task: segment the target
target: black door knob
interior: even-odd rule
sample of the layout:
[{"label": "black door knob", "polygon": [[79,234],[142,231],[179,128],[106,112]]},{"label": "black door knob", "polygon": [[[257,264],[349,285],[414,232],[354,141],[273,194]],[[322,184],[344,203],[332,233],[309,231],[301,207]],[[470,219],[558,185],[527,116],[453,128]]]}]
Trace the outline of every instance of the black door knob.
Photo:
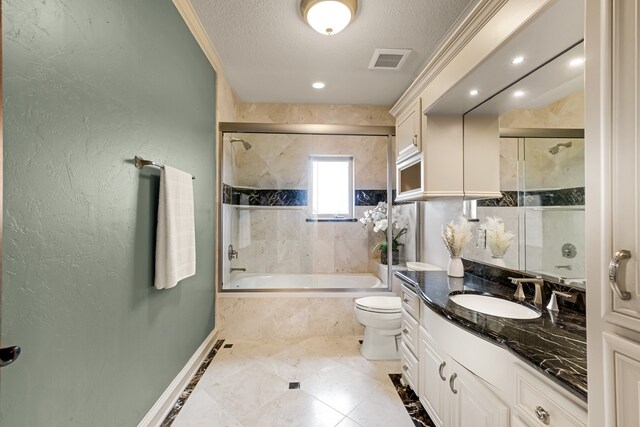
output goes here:
[{"label": "black door knob", "polygon": [[4,367],[9,365],[17,359],[21,352],[21,348],[18,346],[12,346],[10,347],[0,348],[0,367]]}]

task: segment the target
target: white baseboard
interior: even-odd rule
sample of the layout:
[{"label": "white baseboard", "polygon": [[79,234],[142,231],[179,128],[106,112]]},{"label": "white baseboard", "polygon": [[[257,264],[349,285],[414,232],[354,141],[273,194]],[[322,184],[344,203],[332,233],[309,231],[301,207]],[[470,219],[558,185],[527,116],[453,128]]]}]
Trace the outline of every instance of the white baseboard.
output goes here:
[{"label": "white baseboard", "polygon": [[216,342],[216,338],[219,332],[219,328],[215,328],[203,342],[195,352],[186,364],[138,425],[138,427],[156,427],[160,426],[162,422],[173,407],[178,398],[188,384],[199,367]]}]

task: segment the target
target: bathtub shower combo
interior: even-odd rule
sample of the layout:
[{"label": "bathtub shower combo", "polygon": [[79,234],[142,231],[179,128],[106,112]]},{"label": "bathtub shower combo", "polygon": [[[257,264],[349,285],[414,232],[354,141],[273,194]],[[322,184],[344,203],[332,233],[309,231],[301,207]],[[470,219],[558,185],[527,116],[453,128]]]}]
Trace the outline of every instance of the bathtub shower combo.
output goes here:
[{"label": "bathtub shower combo", "polygon": [[[393,167],[392,142],[395,129],[390,126],[287,125],[239,123],[221,123],[219,183],[221,188],[219,232],[222,237],[219,250],[224,255],[219,261],[221,316],[238,337],[297,336],[315,332],[319,322],[326,322],[325,335],[362,333],[362,323],[371,321],[370,316],[355,315],[360,312],[394,319],[383,325],[395,352],[395,335],[399,334],[399,305],[390,292],[393,270],[380,265],[380,243],[392,248],[390,236],[373,232],[372,227],[359,221],[365,213],[384,201],[393,206]],[[280,321],[277,331],[252,330],[244,326],[243,310],[252,305],[253,316],[262,316],[264,325],[280,315],[296,320],[294,324],[282,326]],[[404,238],[403,258],[415,260],[415,228],[410,222],[410,230]],[[400,205],[401,211],[415,221],[415,204]],[[331,312],[335,319],[317,319]],[[388,249],[387,257],[392,260],[393,254]],[[280,305],[276,316],[273,305]]]}]

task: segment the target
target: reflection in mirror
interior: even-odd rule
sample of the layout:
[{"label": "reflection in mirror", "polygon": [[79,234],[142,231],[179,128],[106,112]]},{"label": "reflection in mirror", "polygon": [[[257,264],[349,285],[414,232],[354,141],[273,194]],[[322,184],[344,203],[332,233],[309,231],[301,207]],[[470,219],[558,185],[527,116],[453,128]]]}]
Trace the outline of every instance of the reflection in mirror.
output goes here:
[{"label": "reflection in mirror", "polygon": [[583,43],[580,43],[521,80],[512,85],[471,111],[465,116],[498,115],[500,124],[500,181],[502,198],[465,202],[465,212],[475,212],[476,224],[476,239],[465,251],[465,258],[495,265],[542,275],[546,278],[578,287],[584,287],[585,268],[584,261],[584,154]]}]

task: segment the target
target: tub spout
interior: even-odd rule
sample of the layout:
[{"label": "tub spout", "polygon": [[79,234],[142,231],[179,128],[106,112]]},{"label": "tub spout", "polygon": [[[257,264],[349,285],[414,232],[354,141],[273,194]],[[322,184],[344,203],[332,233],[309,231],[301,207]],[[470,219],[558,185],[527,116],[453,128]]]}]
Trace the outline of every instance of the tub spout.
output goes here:
[{"label": "tub spout", "polygon": [[241,271],[246,272],[246,268],[232,268],[234,267],[230,268],[230,273],[231,273],[235,271]]}]

